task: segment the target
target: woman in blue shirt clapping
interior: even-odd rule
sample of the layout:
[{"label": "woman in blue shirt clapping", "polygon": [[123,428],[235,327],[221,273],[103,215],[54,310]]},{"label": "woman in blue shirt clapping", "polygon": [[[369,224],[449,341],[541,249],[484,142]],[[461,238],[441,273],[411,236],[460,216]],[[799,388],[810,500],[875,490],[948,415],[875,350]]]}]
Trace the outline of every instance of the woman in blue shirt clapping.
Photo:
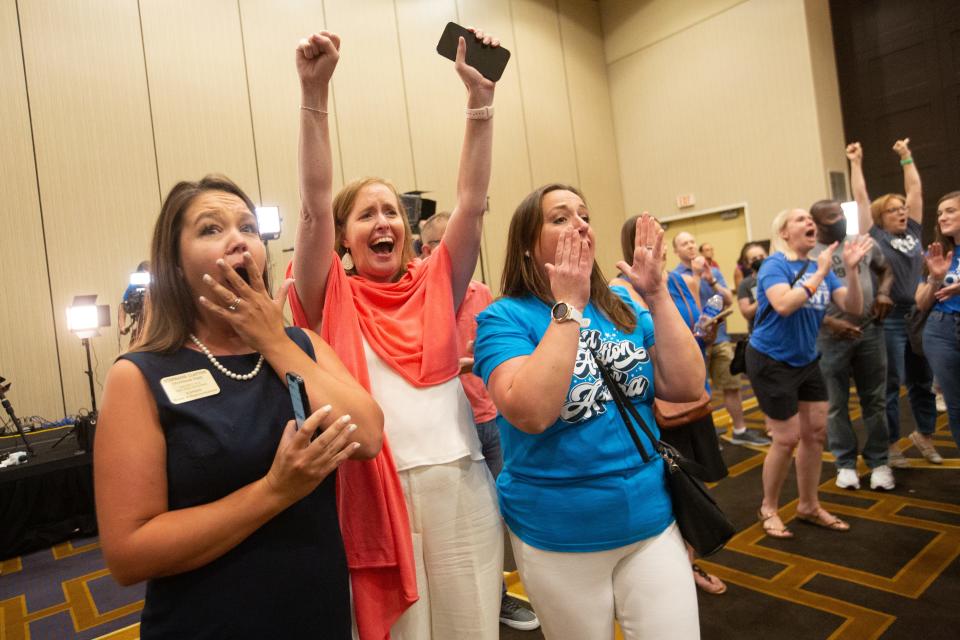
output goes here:
[{"label": "woman in blue shirt clapping", "polygon": [[[483,378],[497,407],[505,464],[497,482],[501,510],[509,528],[515,558],[525,587],[540,617],[546,637],[591,640],[612,637],[615,617],[627,638],[698,638],[696,594],[683,541],[675,524],[662,461],[655,455],[645,464],[635,446],[598,369],[596,358],[606,365],[655,435],[657,431],[651,407],[655,395],[674,401],[694,401],[699,397],[706,372],[700,351],[672,301],[662,275],[662,230],[648,215],[639,219],[633,264],[617,264],[649,306],[649,312],[631,300],[625,289],[610,290],[594,259],[595,242],[587,206],[577,189],[555,183],[536,190],[521,203],[511,221],[502,286],[504,296],[479,315],[474,370]],[[652,443],[641,433],[647,451],[653,451]]]},{"label": "woman in blue shirt clapping", "polygon": [[792,538],[793,534],[784,524],[778,513],[780,492],[796,449],[796,469],[799,498],[796,513],[798,520],[836,531],[848,531],[849,524],[829,513],[820,505],[817,493],[827,421],[827,389],[819,367],[816,338],[827,307],[831,300],[847,313],[860,315],[863,302],[858,276],[859,263],[873,244],[868,236],[844,244],[843,253],[848,285],[844,286],[830,268],[837,242],[822,251],[814,262],[806,258],[817,242],[817,230],[812,216],[802,208],[779,212],[772,224],[772,245],[776,252],[763,262],[758,274],[756,323],[751,334],[746,360],[747,372],[773,441],[763,466],[763,499],[758,516],[767,535],[778,538]]},{"label": "woman in blue shirt clapping", "polygon": [[928,280],[917,288],[916,297],[918,308],[922,310],[933,308],[924,327],[923,340],[923,349],[940,384],[946,401],[949,427],[955,442],[960,446],[960,253],[955,249],[960,242],[960,191],[954,191],[943,196],[938,203],[937,212],[936,242],[930,246],[926,259]]}]

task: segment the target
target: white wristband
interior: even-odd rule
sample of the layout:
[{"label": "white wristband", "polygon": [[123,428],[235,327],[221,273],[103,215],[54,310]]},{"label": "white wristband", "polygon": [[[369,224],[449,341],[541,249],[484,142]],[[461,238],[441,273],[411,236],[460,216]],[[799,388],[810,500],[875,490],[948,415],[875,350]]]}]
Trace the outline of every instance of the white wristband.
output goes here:
[{"label": "white wristband", "polygon": [[465,114],[468,119],[479,120],[488,120],[492,118],[494,114],[494,108],[492,105],[488,105],[474,109],[469,108],[465,109]]}]

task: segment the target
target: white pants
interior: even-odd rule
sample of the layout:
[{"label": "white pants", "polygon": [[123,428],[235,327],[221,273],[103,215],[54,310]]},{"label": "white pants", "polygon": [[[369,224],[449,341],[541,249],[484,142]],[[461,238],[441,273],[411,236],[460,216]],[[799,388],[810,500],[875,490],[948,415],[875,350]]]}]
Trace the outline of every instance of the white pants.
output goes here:
[{"label": "white pants", "polygon": [[393,640],[498,640],[503,558],[502,525],[492,478],[484,461],[474,461],[466,457],[450,463],[417,467],[399,472],[410,520],[420,599],[401,616],[390,631]]},{"label": "white pants", "polygon": [[696,592],[686,548],[675,522],[659,535],[633,544],[606,551],[575,553],[545,551],[526,544],[511,532],[511,544],[522,582],[542,625],[544,637],[550,640],[609,640],[614,637],[614,618],[619,622],[626,640],[669,638],[673,640],[696,639],[700,637]]}]

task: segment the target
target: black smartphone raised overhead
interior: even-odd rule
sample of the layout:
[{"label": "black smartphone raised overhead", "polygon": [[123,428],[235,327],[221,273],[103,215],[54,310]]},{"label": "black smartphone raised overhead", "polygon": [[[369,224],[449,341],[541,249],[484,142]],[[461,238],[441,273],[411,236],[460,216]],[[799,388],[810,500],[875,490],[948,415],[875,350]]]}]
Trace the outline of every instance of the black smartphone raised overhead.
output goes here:
[{"label": "black smartphone raised overhead", "polygon": [[484,44],[480,41],[467,29],[453,22],[449,22],[443,32],[436,49],[439,54],[455,62],[459,37],[464,37],[466,45],[465,62],[475,68],[485,77],[494,82],[500,79],[510,57],[510,52],[502,47],[492,47]]},{"label": "black smartphone raised overhead", "polygon": [[286,375],[286,380],[295,416],[296,428],[298,431],[302,427],[305,420],[310,413],[308,398],[303,378],[297,374],[289,371]]}]

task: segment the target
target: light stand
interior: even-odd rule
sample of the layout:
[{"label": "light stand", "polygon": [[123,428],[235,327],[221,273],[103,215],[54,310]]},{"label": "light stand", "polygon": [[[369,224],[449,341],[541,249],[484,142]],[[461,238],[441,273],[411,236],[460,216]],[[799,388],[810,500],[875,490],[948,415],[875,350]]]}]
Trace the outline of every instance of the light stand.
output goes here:
[{"label": "light stand", "polygon": [[87,368],[85,372],[88,378],[91,401],[91,412],[75,421],[74,426],[50,448],[54,448],[70,435],[79,429],[77,433],[77,441],[80,448],[79,453],[86,451],[89,445],[90,429],[96,424],[97,416],[93,366],[92,366],[90,338],[101,335],[99,329],[110,326],[110,311],[108,305],[96,305],[96,294],[83,296],[75,296],[72,305],[67,310],[67,321],[68,329],[80,338],[85,350]]},{"label": "light stand", "polygon": [[29,455],[33,456],[34,452],[26,437],[19,419],[18,419],[11,404],[5,395],[12,385],[12,383],[7,383],[4,377],[0,376],[0,403],[12,421],[19,435],[23,441]]}]

